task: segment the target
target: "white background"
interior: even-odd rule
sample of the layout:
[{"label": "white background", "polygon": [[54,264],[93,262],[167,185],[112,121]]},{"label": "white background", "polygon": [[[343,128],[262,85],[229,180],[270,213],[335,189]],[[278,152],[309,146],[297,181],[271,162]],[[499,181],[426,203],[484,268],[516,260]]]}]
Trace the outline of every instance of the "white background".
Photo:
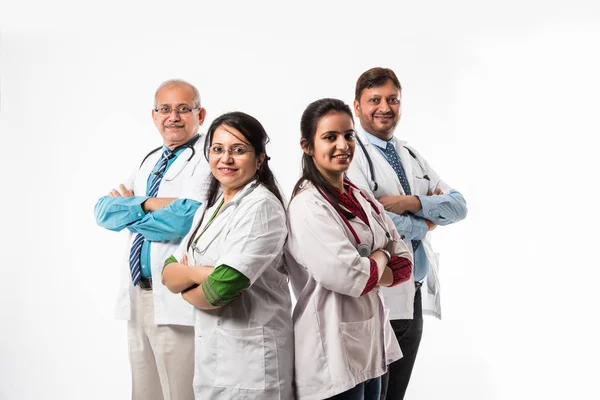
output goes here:
[{"label": "white background", "polygon": [[441,252],[444,320],[426,319],[423,339],[407,397],[411,399],[599,399],[598,269],[598,155],[600,71],[600,15],[597,1],[504,1],[482,5],[482,1],[358,2],[224,2],[54,2],[0,0],[0,114],[2,190],[2,255],[0,289],[0,399],[127,399],[130,389],[125,323],[111,319],[125,237],[96,227],[93,212],[95,201],[121,182],[160,141],[150,115],[155,87],[168,78],[184,78],[199,87],[208,115],[207,124],[224,111],[241,110],[256,116],[271,134],[272,165],[287,197],[299,174],[299,118],[308,103],[322,97],[337,97],[351,104],[356,78],[371,66],[394,68],[403,86],[403,117],[396,132],[424,155],[445,180],[464,194],[470,210],[466,221],[434,231],[435,246]]}]

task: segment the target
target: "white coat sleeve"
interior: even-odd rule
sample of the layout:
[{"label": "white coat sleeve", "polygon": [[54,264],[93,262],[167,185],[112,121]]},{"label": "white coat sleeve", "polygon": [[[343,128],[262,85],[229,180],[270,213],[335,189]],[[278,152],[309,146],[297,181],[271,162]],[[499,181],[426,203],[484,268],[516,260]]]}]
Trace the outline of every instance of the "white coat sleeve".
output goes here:
[{"label": "white coat sleeve", "polygon": [[282,205],[276,200],[268,198],[263,198],[246,206],[237,213],[238,220],[231,226],[220,252],[219,256],[215,263],[215,267],[225,264],[248,277],[251,286],[264,271],[278,257],[283,257],[283,248],[287,235],[287,231],[285,211]]},{"label": "white coat sleeve", "polygon": [[303,266],[320,285],[329,290],[354,297],[359,297],[363,291],[369,278],[371,264],[369,258],[360,256],[353,244],[347,236],[341,221],[324,205],[316,203],[313,199],[295,198],[289,205],[290,236],[288,240],[288,252],[299,264]]}]

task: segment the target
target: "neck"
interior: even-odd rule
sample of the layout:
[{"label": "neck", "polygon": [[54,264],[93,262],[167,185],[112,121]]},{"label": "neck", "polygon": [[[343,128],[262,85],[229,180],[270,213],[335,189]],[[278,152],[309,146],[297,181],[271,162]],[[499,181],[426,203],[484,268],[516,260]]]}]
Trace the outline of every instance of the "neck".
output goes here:
[{"label": "neck", "polygon": [[234,196],[246,186],[249,182],[246,182],[246,183],[238,187],[225,187],[221,184],[221,188],[223,195],[224,205],[228,203]]},{"label": "neck", "polygon": [[196,135],[192,135],[194,136],[188,138],[181,141],[173,142],[163,142],[164,146],[172,150],[187,143],[193,139]]},{"label": "neck", "polygon": [[224,188],[222,188],[223,192],[223,203],[224,205],[228,203],[239,191],[239,189],[235,190],[228,190]]},{"label": "neck", "polygon": [[323,172],[325,171],[321,171],[322,174],[329,184],[341,191],[343,193],[345,192],[343,183],[344,179],[344,173],[335,174],[327,173]]}]

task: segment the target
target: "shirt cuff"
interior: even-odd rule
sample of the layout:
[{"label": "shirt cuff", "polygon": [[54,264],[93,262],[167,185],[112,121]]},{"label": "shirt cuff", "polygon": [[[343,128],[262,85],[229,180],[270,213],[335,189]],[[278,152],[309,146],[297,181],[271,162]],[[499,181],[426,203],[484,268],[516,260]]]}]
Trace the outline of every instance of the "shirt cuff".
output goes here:
[{"label": "shirt cuff", "polygon": [[376,262],[371,258],[369,256],[370,264],[370,274],[366,285],[363,291],[360,296],[362,296],[368,293],[373,290],[376,286],[379,280],[379,276],[378,269]]},{"label": "shirt cuff", "polygon": [[417,195],[422,205],[422,209],[418,212],[413,214],[413,215],[430,220],[430,219],[439,217],[440,213],[439,212],[439,202],[435,200],[429,196],[421,195]]},{"label": "shirt cuff", "polygon": [[202,284],[202,290],[207,301],[213,306],[221,307],[232,301],[240,295],[242,291],[248,288],[250,283],[249,279],[244,275],[235,269],[223,264],[214,269],[214,270]]},{"label": "shirt cuff", "polygon": [[387,266],[392,270],[393,278],[393,283],[389,286],[392,287],[405,282],[409,280],[412,274],[413,264],[409,259],[397,256],[393,256]]}]

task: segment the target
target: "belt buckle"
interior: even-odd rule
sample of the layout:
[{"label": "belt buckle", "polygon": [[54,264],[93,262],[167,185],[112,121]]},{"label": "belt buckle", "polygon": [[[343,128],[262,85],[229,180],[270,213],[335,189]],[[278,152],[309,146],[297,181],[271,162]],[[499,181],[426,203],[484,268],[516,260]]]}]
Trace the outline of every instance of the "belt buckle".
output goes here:
[{"label": "belt buckle", "polygon": [[152,278],[143,278],[139,280],[139,285],[142,290],[152,290]]},{"label": "belt buckle", "polygon": [[415,289],[417,290],[421,287],[423,283],[418,281],[413,282],[415,283]]}]

